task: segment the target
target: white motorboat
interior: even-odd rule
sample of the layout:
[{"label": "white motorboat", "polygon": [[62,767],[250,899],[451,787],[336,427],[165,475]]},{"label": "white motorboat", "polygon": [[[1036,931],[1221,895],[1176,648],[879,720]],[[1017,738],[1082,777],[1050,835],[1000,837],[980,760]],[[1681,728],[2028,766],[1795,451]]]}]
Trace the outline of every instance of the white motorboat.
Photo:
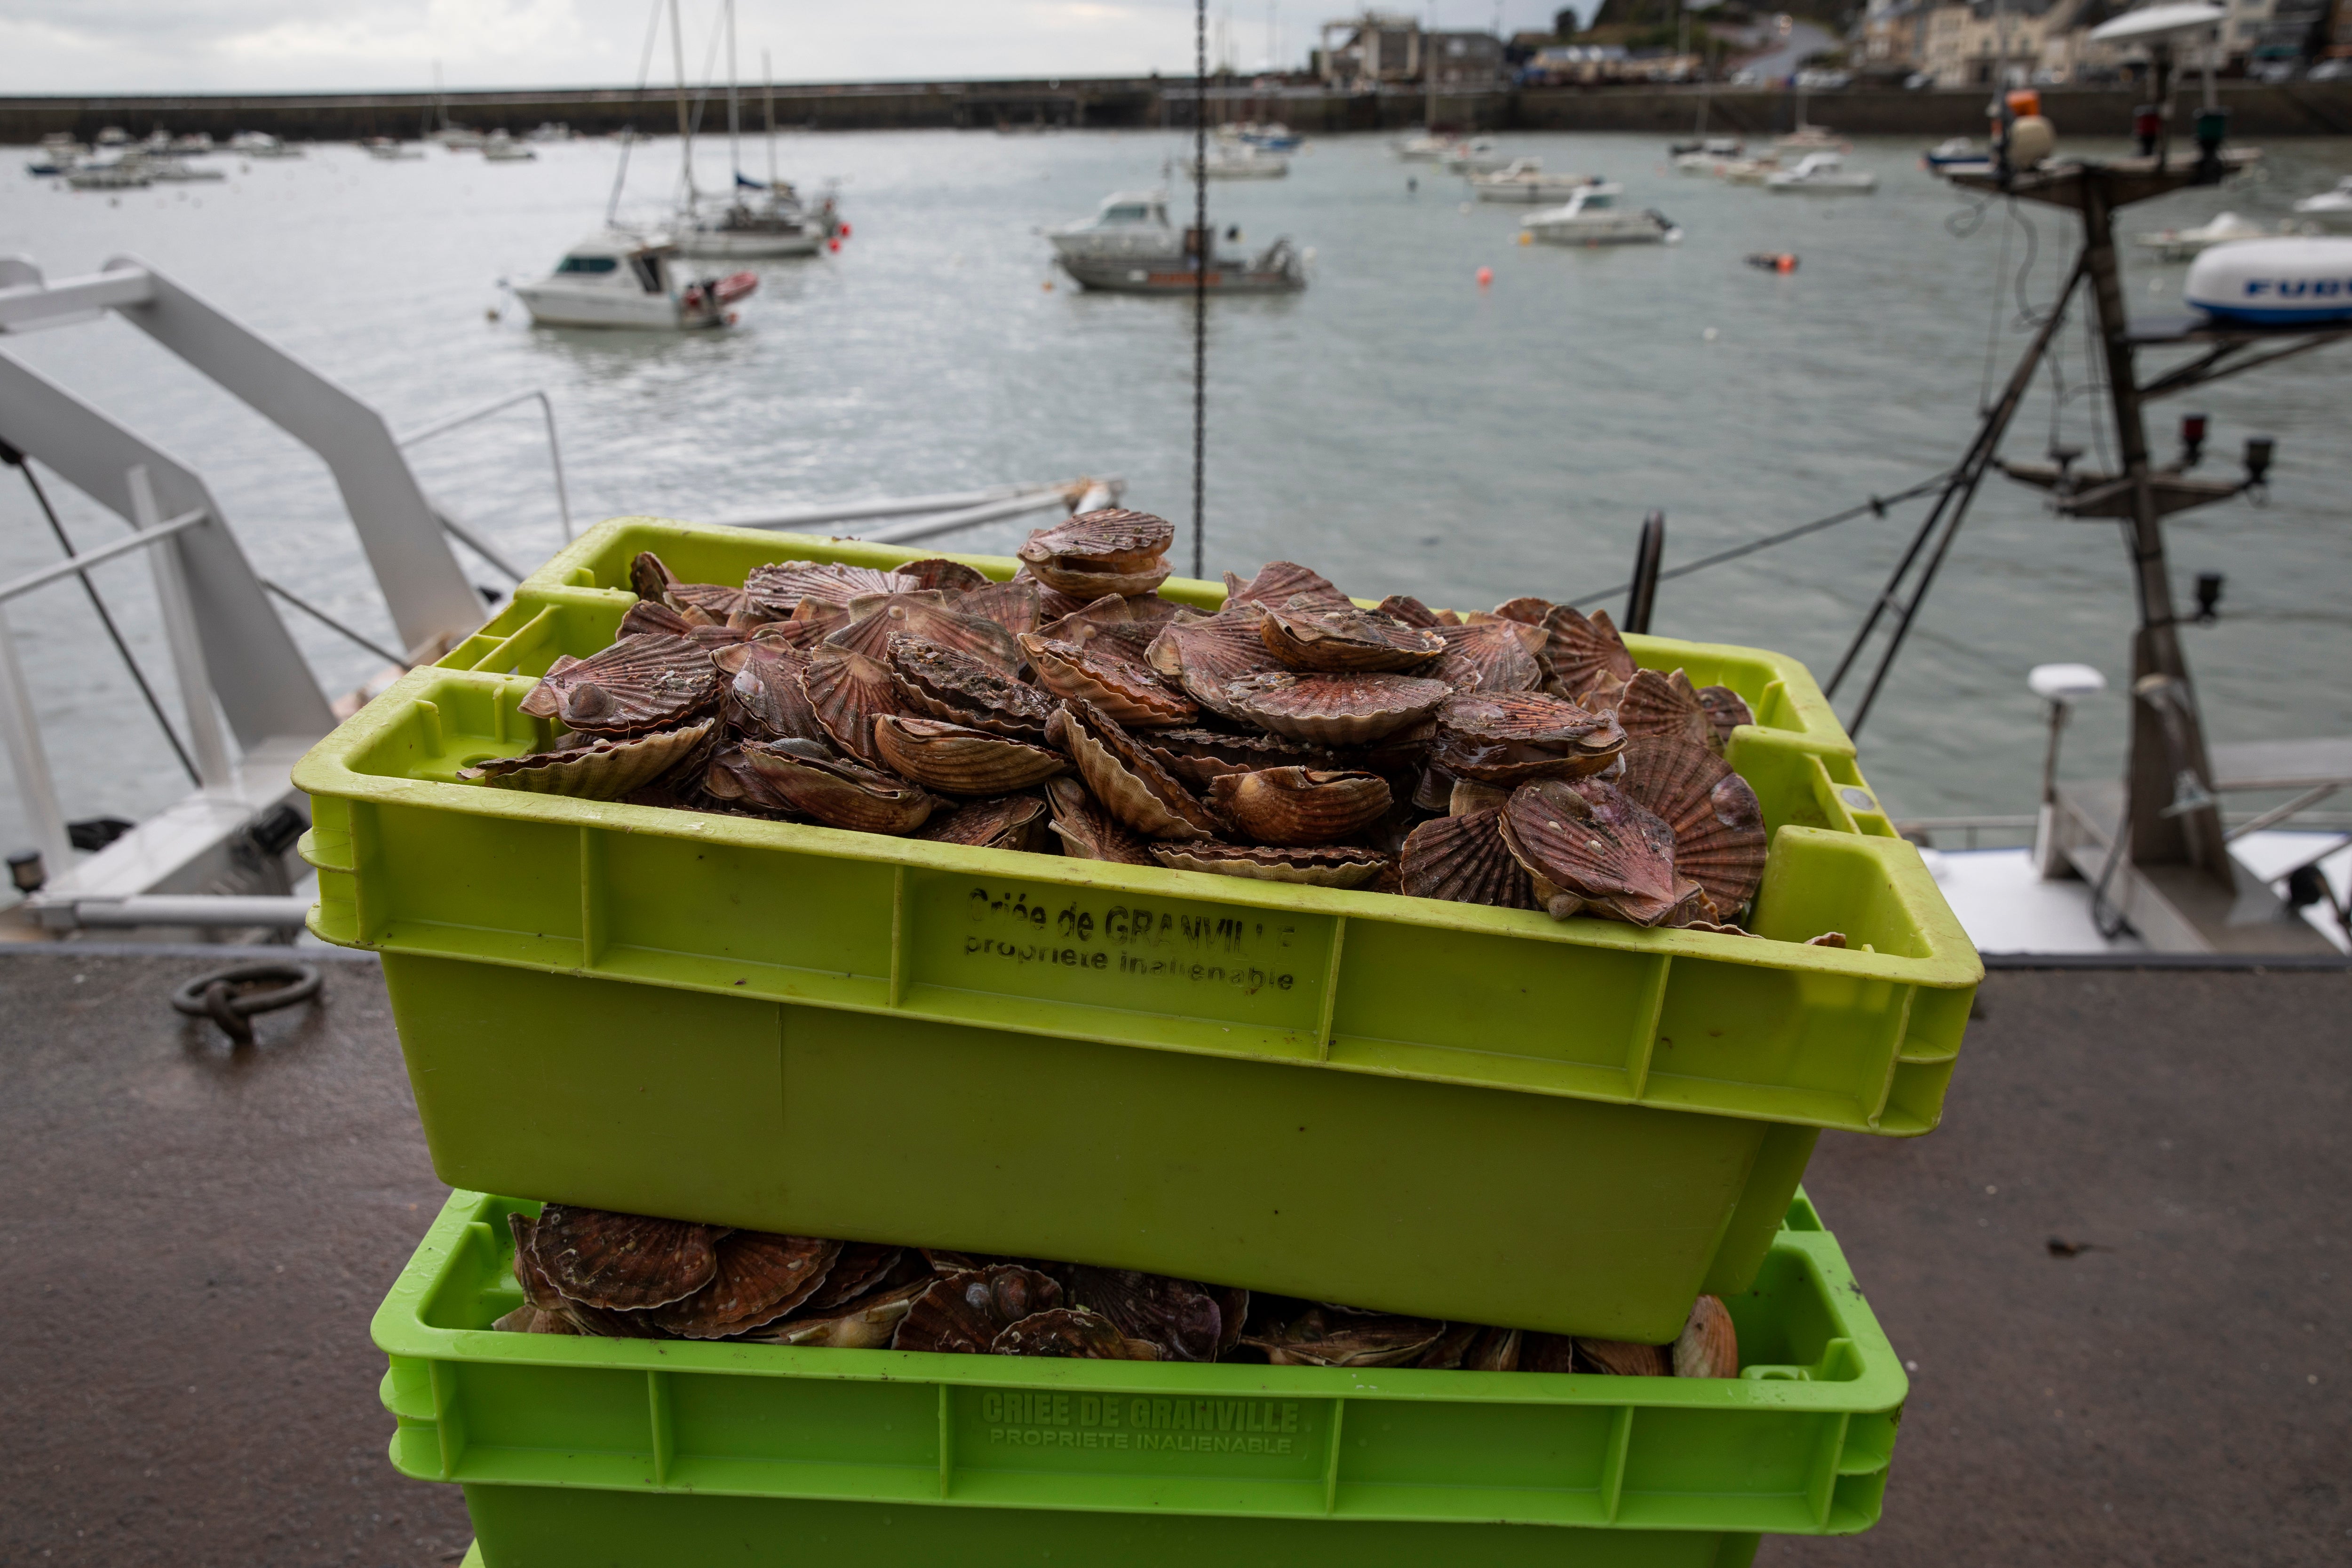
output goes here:
[{"label": "white motorboat", "polygon": [[1213,246],[1205,276],[1196,273],[1194,256],[1183,252],[1162,258],[1060,257],[1060,265],[1084,290],[1189,298],[1201,291],[1223,295],[1296,293],[1307,288],[1307,257],[1286,237],[1277,238],[1255,258],[1214,254]]},{"label": "white motorboat", "polygon": [[1286,153],[1296,152],[1303,143],[1304,138],[1283,123],[1277,121],[1263,123],[1250,122],[1240,126],[1239,134],[1241,142],[1266,153]]},{"label": "white motorboat", "polygon": [[1946,139],[1922,154],[1922,164],[1931,173],[1943,176],[1962,172],[1976,173],[1990,169],[1992,154],[1969,138],[1963,136]]},{"label": "white motorboat", "polygon": [[273,134],[257,132],[238,132],[232,136],[227,145],[228,151],[243,157],[264,159],[298,159],[305,156],[303,150],[287,143]]},{"label": "white motorboat", "polygon": [[576,140],[576,134],[566,122],[553,121],[542,121],[540,125],[526,133],[524,139],[533,142],[562,142]]},{"label": "white motorboat", "polygon": [[450,152],[480,151],[487,139],[484,134],[469,128],[445,123],[439,129],[428,133],[425,140],[438,142]]},{"label": "white motorboat", "polygon": [[1774,146],[1796,152],[1852,152],[1852,143],[1828,128],[1811,124],[1804,120],[1802,94],[1800,94],[1797,125],[1790,132],[1775,139]]},{"label": "white motorboat", "polygon": [[609,231],[575,244],[547,278],[511,287],[539,325],[668,331],[722,327],[733,321],[730,305],[757,289],[757,275],[742,271],[725,278],[691,280],[679,278],[674,264],[678,253],[667,236]]},{"label": "white motorboat", "polygon": [[1605,206],[1622,192],[1622,185],[1597,176],[1579,174],[1545,174],[1539,158],[1523,157],[1513,160],[1505,169],[1492,174],[1472,174],[1469,181],[1477,200],[1487,202],[1543,204],[1565,202],[1581,194],[1587,206]]},{"label": "white motorboat", "polygon": [[26,166],[28,174],[37,176],[55,176],[67,174],[83,159],[89,155],[90,149],[70,136],[63,133],[52,133],[42,139],[39,152]]},{"label": "white motorboat", "polygon": [[70,187],[77,190],[115,190],[144,188],[154,183],[154,174],[148,161],[135,154],[119,153],[111,155],[92,157],[79,161],[66,173],[65,178]]},{"label": "white motorboat", "polygon": [[393,138],[378,136],[366,139],[362,143],[363,151],[371,157],[379,161],[388,162],[422,160],[425,155],[421,144],[402,142]]},{"label": "white motorboat", "polygon": [[2216,245],[2237,241],[2316,233],[2318,226],[2310,222],[2289,219],[2271,227],[2225,210],[2203,226],[2166,229],[2134,235],[2135,243],[2153,252],[2159,260],[2188,260]]},{"label": "white motorboat", "polygon": [[[1211,180],[1267,179],[1286,177],[1290,164],[1286,155],[1264,151],[1248,143],[1233,144],[1221,142],[1210,148],[1201,168]],[[1189,178],[1195,166],[1189,159],[1183,163]]]},{"label": "white motorboat", "polygon": [[1422,131],[1392,140],[1391,148],[1402,161],[1435,163],[1441,161],[1453,146],[1451,139]]},{"label": "white motorboat", "polygon": [[1442,165],[1449,172],[1469,174],[1498,171],[1507,166],[1512,160],[1489,138],[1477,137],[1454,142],[1441,157]]},{"label": "white motorboat", "polygon": [[154,182],[171,184],[216,182],[227,178],[224,171],[195,163],[184,157],[141,153],[132,155]]},{"label": "white motorboat", "polygon": [[512,137],[502,129],[490,133],[484,141],[480,151],[485,161],[492,163],[534,161],[538,154],[530,146]]},{"label": "white motorboat", "polygon": [[1105,259],[1162,260],[1184,256],[1183,234],[1169,223],[1165,191],[1116,193],[1105,198],[1091,219],[1043,231],[1065,262]]},{"label": "white motorboat", "polygon": [[1654,208],[1634,212],[1596,207],[1580,193],[1560,206],[1530,213],[1522,222],[1522,230],[1538,242],[1572,246],[1592,246],[1679,242],[1683,230]]},{"label": "white motorboat", "polygon": [[1726,184],[1761,186],[1781,168],[1778,154],[1766,154],[1761,156],[1734,160],[1717,165],[1715,172]]},{"label": "white motorboat", "polygon": [[2329,191],[2296,201],[2294,205],[2294,212],[2318,220],[2332,226],[2352,226],[2352,174],[2340,179],[2337,184]]},{"label": "white motorboat", "polygon": [[169,150],[172,155],[177,157],[199,156],[210,153],[216,150],[213,137],[207,132],[184,133],[171,140]]},{"label": "white motorboat", "polygon": [[1777,194],[1866,195],[1875,190],[1875,175],[1867,172],[1844,170],[1843,153],[1824,151],[1806,153],[1794,167],[1770,174],[1762,182],[1766,190]]}]

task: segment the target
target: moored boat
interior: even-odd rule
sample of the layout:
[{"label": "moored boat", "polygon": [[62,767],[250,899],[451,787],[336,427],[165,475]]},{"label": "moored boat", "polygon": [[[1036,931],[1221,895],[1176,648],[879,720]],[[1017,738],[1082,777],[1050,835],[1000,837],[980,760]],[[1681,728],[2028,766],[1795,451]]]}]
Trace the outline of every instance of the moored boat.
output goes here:
[{"label": "moored boat", "polygon": [[547,278],[511,287],[538,325],[667,331],[722,327],[732,323],[731,304],[757,289],[757,275],[743,271],[720,279],[688,279],[678,277],[674,263],[678,252],[667,236],[610,231],[574,244]]}]

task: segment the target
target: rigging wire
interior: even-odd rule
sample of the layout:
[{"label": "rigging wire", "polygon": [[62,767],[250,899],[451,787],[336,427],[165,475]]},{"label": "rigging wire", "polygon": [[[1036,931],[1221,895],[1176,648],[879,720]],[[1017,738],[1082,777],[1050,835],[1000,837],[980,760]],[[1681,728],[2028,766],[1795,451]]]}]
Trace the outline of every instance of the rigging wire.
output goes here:
[{"label": "rigging wire", "polygon": [[[624,187],[632,148],[635,137],[633,121],[623,132],[621,150],[614,187],[606,208],[606,226],[615,226],[618,205]],[[651,12],[634,100],[642,102],[649,78],[652,57],[656,41],[665,0],[655,0]]]},{"label": "rigging wire", "polygon": [[[1994,273],[1993,294],[1988,319],[1987,341],[1981,374],[1978,411],[1980,416],[1990,407],[1990,385],[1996,359],[2000,321],[2003,280],[2008,269],[2008,258],[2013,225],[2005,222],[2001,228],[1999,263]],[[2013,205],[2009,216],[2014,217]]]},{"label": "rigging wire", "polygon": [[1195,0],[1195,42],[1196,46],[1194,181],[1195,184],[1193,324],[1192,411],[1192,575],[1198,580],[1205,574],[1204,493],[1206,326],[1206,280],[1213,246],[1207,225],[1206,147],[1206,0]]},{"label": "rigging wire", "polygon": [[391,651],[270,579],[257,578],[262,587],[367,651],[385,659],[404,673],[413,667],[405,657]]}]

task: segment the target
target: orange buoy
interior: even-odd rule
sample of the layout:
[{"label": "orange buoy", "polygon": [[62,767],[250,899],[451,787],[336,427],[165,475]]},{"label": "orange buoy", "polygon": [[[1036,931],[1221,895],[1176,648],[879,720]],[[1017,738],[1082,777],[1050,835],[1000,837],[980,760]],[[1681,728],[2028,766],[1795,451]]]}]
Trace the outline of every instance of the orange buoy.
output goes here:
[{"label": "orange buoy", "polygon": [[839,238],[834,238],[828,241],[828,249],[833,252],[838,252],[841,248],[841,244]]},{"label": "orange buoy", "polygon": [[845,239],[850,237],[851,231],[851,226],[847,221],[842,221],[838,226],[838,237]]},{"label": "orange buoy", "polygon": [[1489,288],[1493,280],[1493,271],[1491,267],[1482,266],[1476,270],[1475,279],[1478,287],[1482,289]]}]

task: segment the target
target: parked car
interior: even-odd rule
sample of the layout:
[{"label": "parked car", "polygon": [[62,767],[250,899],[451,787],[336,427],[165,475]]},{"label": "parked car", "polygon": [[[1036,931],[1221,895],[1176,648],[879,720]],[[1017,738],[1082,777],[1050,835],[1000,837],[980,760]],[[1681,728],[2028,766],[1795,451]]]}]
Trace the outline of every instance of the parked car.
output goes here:
[{"label": "parked car", "polygon": [[1904,79],[1903,86],[1909,90],[1921,90],[1932,88],[1935,84],[1935,78],[1929,73],[1922,71],[1912,73]]},{"label": "parked car", "polygon": [[1853,80],[1853,73],[1845,70],[1815,68],[1800,71],[1795,78],[1796,86],[1808,90],[1839,90],[1850,86]]},{"label": "parked car", "polygon": [[2315,64],[2305,79],[2312,81],[2326,81],[2352,79],[2352,58],[2340,57],[2324,59]]}]

